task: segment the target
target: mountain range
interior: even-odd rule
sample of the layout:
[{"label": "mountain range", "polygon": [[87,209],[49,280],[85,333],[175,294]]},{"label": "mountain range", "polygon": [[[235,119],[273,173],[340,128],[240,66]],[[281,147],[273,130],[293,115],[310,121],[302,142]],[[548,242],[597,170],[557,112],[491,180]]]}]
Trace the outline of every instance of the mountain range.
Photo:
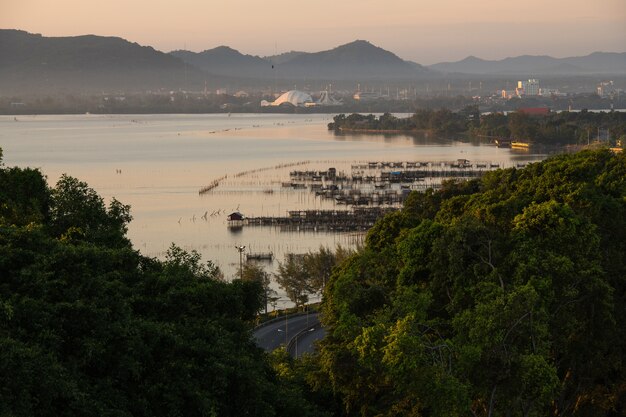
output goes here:
[{"label": "mountain range", "polygon": [[587,56],[560,58],[555,58],[548,56],[535,56],[527,55],[506,58],[501,60],[485,60],[472,56],[466,58],[460,61],[439,63],[429,66],[431,70],[448,73],[495,75],[510,75],[524,74],[541,76],[552,75],[581,75],[604,74],[626,74],[626,53],[617,53],[595,52]]},{"label": "mountain range", "polygon": [[228,85],[234,88],[243,87],[268,86],[268,80],[292,83],[321,81],[350,83],[364,81],[391,82],[409,80],[414,81],[445,77],[510,76],[539,77],[549,75],[626,75],[626,53],[610,53],[596,52],[585,57],[555,58],[547,56],[523,56],[490,61],[471,56],[458,62],[449,62],[426,66],[405,59],[361,39],[329,50],[314,53],[294,51],[269,57],[246,55],[227,46],[221,46],[198,53],[182,50],[166,53],[119,38],[90,35],[70,37],[47,37],[18,30],[0,29],[0,95],[28,93],[122,91],[169,90],[200,90],[207,85],[212,88]]},{"label": "mountain range", "polygon": [[394,54],[363,40],[358,40],[329,50],[313,53],[293,52],[272,57],[261,58],[257,56],[245,55],[229,47],[223,46],[197,53],[186,51],[174,51],[170,54],[194,66],[216,75],[228,75],[251,78],[266,78],[324,80],[349,80],[394,79],[412,79],[431,72],[418,64],[406,62]]},{"label": "mountain range", "polygon": [[133,91],[149,89],[182,87],[187,84],[201,85],[206,77],[203,71],[191,67],[175,57],[148,47],[129,42],[121,38],[89,35],[72,37],[47,37],[16,30],[0,30],[0,93],[39,92],[43,93],[64,91],[73,92],[87,92],[107,90],[124,91]]},{"label": "mountain range", "polygon": [[227,46],[220,46],[212,49],[197,53],[184,50],[171,51],[169,55],[177,58],[199,69],[215,75],[220,75],[251,78],[268,78],[272,76],[272,72],[271,63],[264,59],[257,56],[245,55]]}]

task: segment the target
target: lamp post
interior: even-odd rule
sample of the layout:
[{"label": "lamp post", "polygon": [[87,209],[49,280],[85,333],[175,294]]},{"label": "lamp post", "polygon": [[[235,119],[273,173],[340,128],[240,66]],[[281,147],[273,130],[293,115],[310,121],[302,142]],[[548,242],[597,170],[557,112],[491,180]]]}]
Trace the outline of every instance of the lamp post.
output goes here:
[{"label": "lamp post", "polygon": [[240,278],[242,281],[243,277],[243,253],[245,249],[245,245],[243,246],[235,246],[235,248],[239,251],[240,263]]}]

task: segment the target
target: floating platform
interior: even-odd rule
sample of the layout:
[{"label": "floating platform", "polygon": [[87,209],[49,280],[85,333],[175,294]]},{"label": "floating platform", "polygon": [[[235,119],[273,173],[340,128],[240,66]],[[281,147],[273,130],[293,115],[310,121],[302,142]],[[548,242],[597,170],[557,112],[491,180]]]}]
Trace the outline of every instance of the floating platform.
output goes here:
[{"label": "floating platform", "polygon": [[352,210],[303,210],[289,211],[287,217],[248,217],[243,222],[243,226],[272,226],[279,227],[283,230],[316,231],[365,231],[371,228],[377,220],[388,213],[398,210],[397,208],[366,207],[368,208],[355,208]]},{"label": "floating platform", "polygon": [[270,253],[250,253],[246,254],[246,260],[249,261],[253,260],[272,261],[274,256],[272,252],[268,252]]}]

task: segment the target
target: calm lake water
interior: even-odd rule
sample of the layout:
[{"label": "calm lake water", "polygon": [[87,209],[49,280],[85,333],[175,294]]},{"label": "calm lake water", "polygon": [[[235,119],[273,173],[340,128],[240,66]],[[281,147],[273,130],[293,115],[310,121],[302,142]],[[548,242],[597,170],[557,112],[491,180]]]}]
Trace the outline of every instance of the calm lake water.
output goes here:
[{"label": "calm lake water", "polygon": [[[273,252],[279,261],[287,252],[302,253],[324,246],[352,246],[363,237],[359,233],[281,232],[277,229],[247,227],[235,232],[227,227],[226,216],[236,209],[249,216],[271,215],[284,216],[287,210],[319,208],[335,209],[335,202],[321,200],[305,190],[283,189],[280,184],[289,180],[289,171],[296,168],[273,168],[278,165],[309,161],[296,169],[326,170],[330,167],[349,172],[352,163],[371,161],[449,161],[459,159],[499,163],[504,167],[544,159],[546,155],[448,139],[394,135],[336,135],[325,128],[333,115],[309,115],[213,114],[209,115],[134,115],[0,116],[0,145],[3,149],[5,166],[39,167],[53,185],[64,172],[85,181],[108,201],[113,197],[130,206],[134,219],[129,228],[129,236],[135,247],[148,256],[161,257],[172,242],[188,250],[194,249],[220,266],[228,279],[237,274],[240,256],[235,246],[244,245],[249,252]],[[215,190],[203,195],[198,194],[200,188],[223,176],[228,176]],[[275,259],[266,269],[273,271],[278,264]],[[255,171],[250,174],[235,176],[242,171]]]}]

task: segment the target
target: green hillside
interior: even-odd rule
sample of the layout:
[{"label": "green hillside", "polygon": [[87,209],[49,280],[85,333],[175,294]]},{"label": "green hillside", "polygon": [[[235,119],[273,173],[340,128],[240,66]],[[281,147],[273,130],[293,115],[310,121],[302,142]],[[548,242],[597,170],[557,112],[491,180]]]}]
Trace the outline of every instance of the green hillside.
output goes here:
[{"label": "green hillside", "polygon": [[336,270],[325,293],[324,320],[328,330],[318,361],[322,373],[351,416],[619,416],[626,411],[626,220],[626,156],[597,151],[555,157],[520,170],[512,169],[492,172],[479,181],[448,184],[440,193],[412,194],[402,211],[385,217],[368,233],[366,248]]},{"label": "green hillside", "polygon": [[320,416],[297,389],[278,379],[268,359],[250,337],[252,321],[262,305],[262,289],[257,282],[222,282],[220,270],[211,263],[201,263],[198,255],[171,246],[164,261],[146,258],[133,249],[125,235],[130,216],[128,207],[115,200],[106,206],[101,198],[83,182],[64,175],[54,188],[49,188],[39,170],[2,167],[0,151],[0,388],[0,416],[279,416]]}]

